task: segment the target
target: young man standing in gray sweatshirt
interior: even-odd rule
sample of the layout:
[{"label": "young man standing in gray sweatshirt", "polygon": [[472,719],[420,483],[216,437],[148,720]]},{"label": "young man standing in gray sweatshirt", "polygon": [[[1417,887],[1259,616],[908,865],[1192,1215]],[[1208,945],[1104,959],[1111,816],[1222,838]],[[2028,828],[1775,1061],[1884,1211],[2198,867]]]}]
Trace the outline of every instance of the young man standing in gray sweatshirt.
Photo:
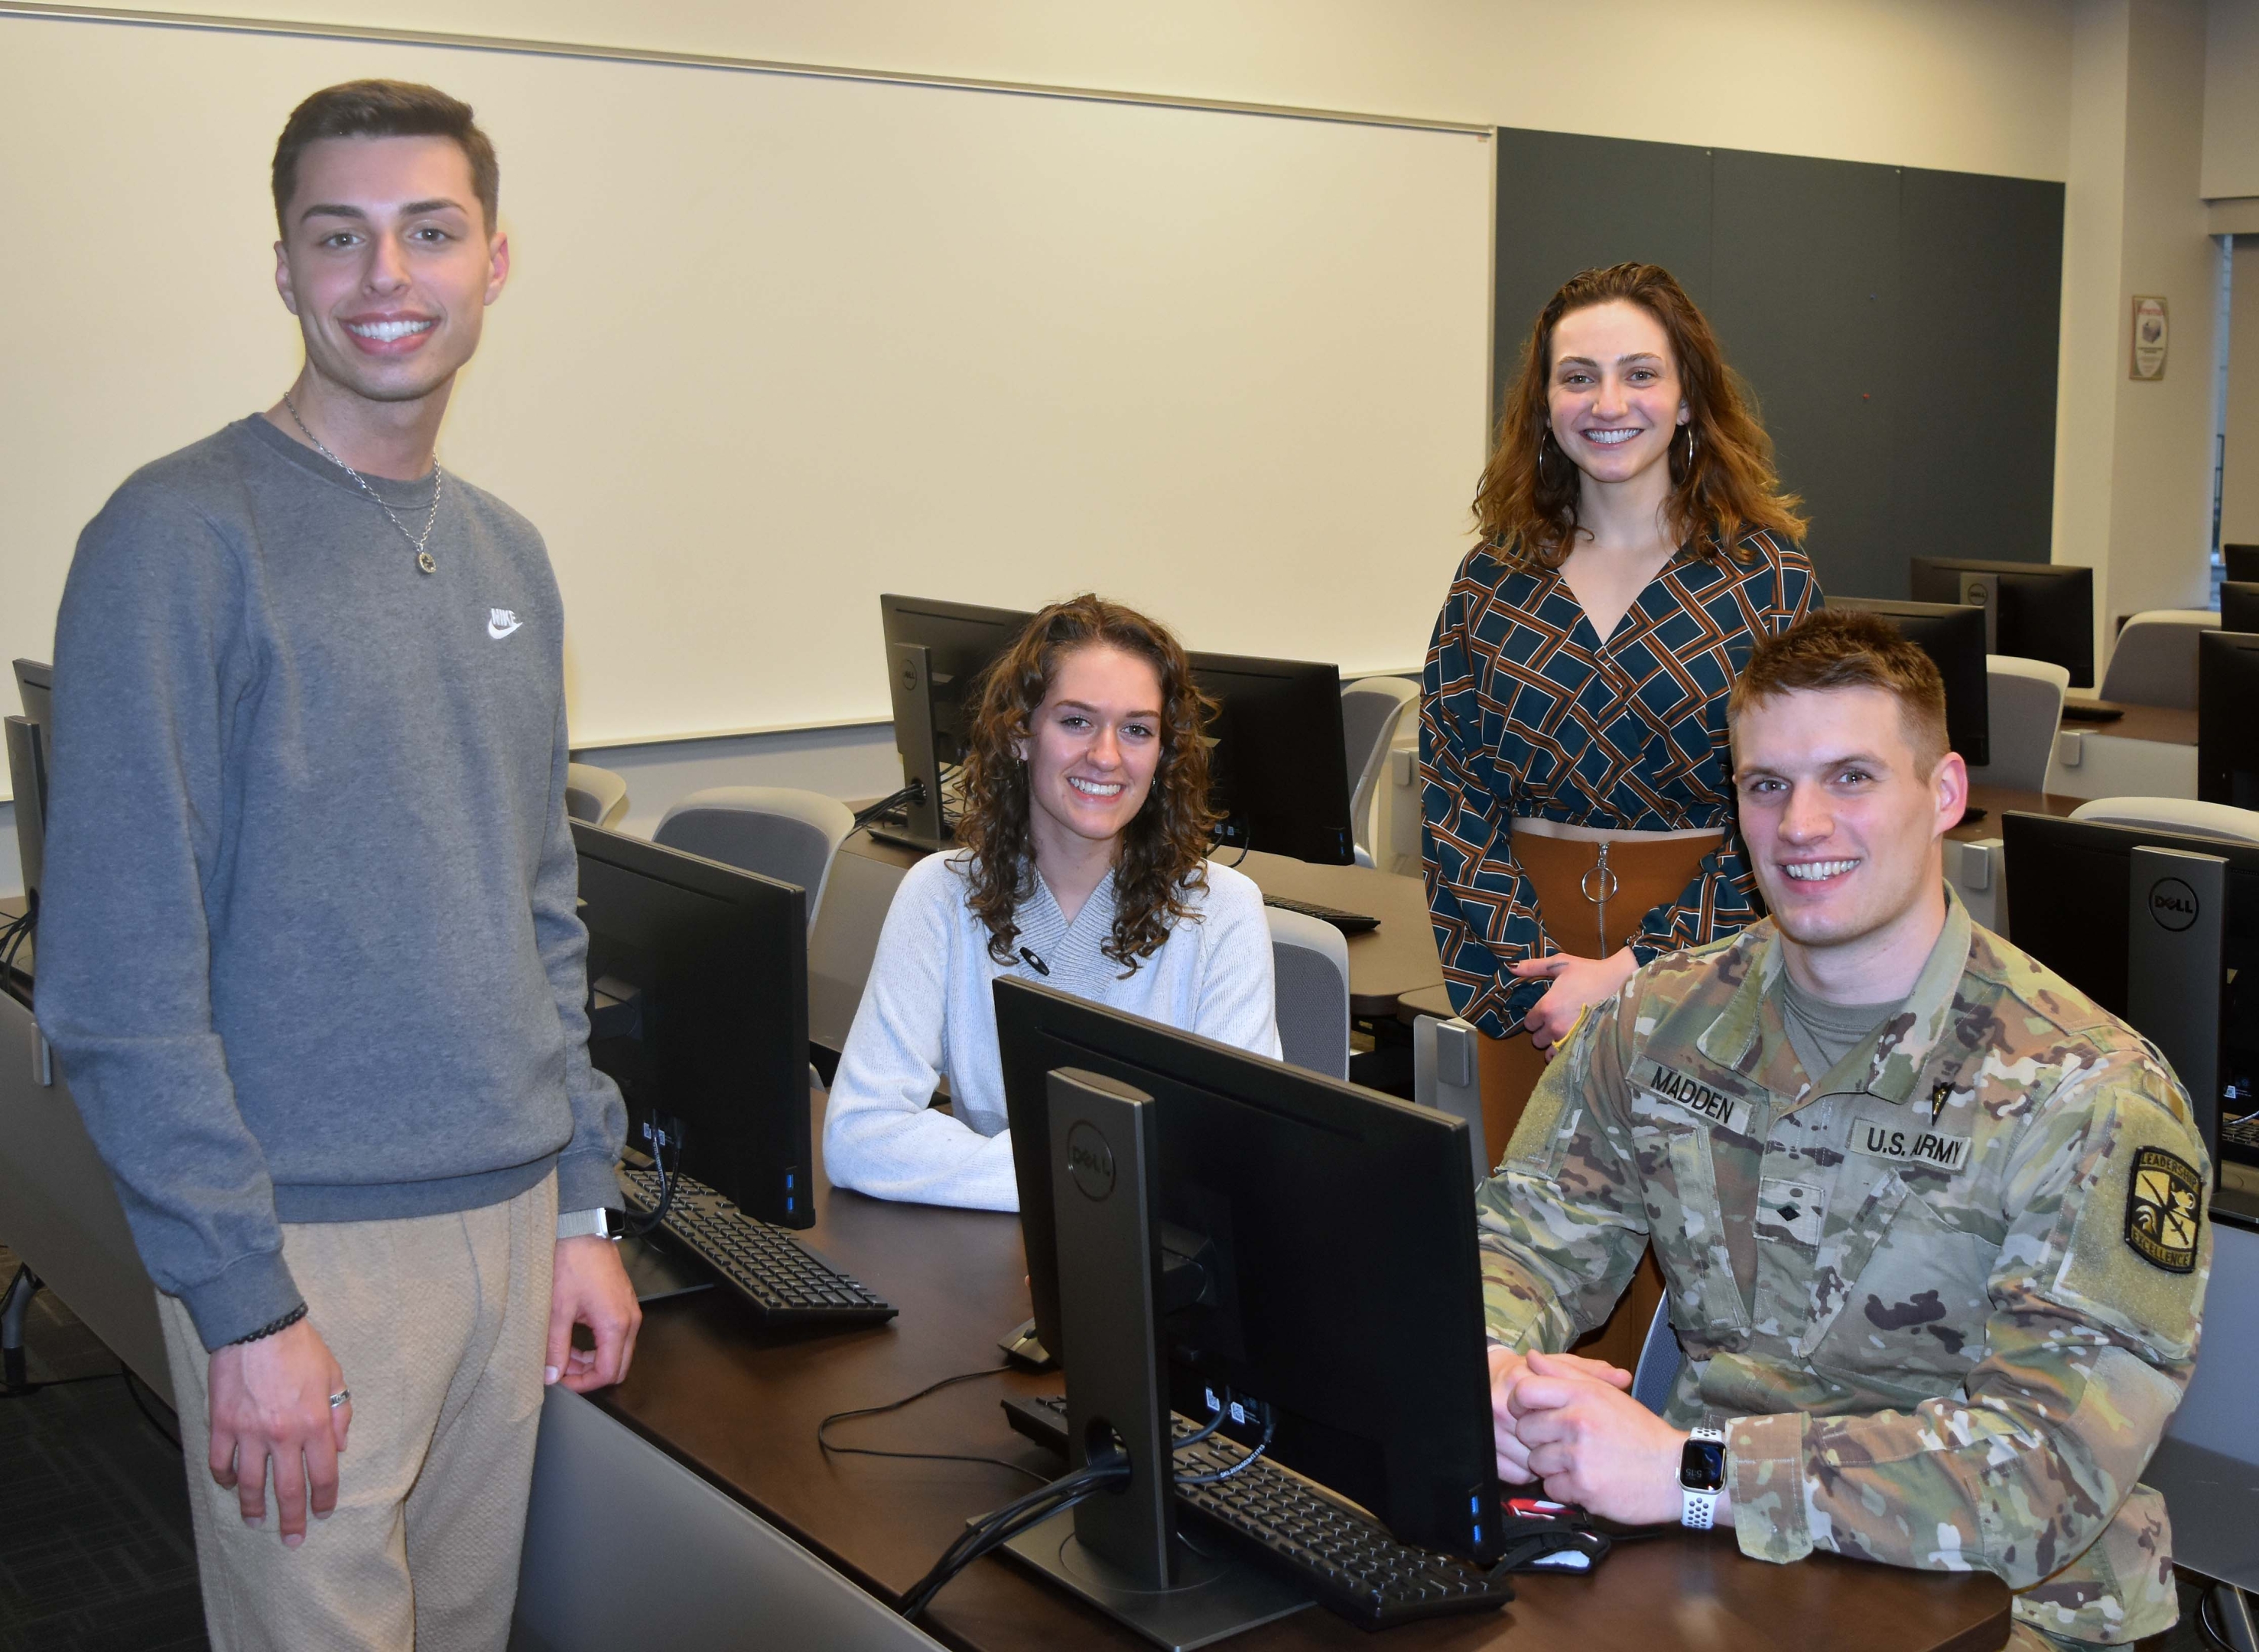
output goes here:
[{"label": "young man standing in gray sweatshirt", "polygon": [[566,820],[561,606],[539,535],[511,509],[435,465],[435,441],[453,383],[509,272],[493,149],[463,103],[426,87],[361,81],[315,94],[291,116],[274,155],[278,288],[304,335],[306,366],[278,404],[137,472],[83,532],[57,622],[53,774],[36,1004],[155,1281],[183,1429],[209,1628],[217,1648],[495,1648],[507,1640],[544,1378],[587,1391],[624,1376],[641,1316],[605,1228],[624,1121],[617,1090],[589,1065],[574,851]]}]

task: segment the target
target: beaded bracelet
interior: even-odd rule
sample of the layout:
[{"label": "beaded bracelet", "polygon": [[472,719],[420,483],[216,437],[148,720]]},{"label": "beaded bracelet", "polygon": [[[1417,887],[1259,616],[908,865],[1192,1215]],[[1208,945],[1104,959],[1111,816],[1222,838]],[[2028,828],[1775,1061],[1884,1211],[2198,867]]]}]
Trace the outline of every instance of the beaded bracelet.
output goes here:
[{"label": "beaded bracelet", "polygon": [[283,1330],[307,1316],[309,1309],[303,1302],[290,1311],[261,1327],[233,1340],[228,1346],[237,1346],[265,1339]]}]

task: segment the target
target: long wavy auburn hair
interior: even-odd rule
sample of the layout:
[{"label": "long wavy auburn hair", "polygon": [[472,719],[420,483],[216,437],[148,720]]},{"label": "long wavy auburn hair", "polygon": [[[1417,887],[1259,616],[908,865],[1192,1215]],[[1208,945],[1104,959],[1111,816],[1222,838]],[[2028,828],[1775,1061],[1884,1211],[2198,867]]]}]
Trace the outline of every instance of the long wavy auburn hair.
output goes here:
[{"label": "long wavy auburn hair", "polygon": [[1034,737],[1034,721],[1067,656],[1087,647],[1110,646],[1151,663],[1160,684],[1159,758],[1146,801],[1120,837],[1115,871],[1115,916],[1101,953],[1132,972],[1189,911],[1185,895],[1206,885],[1206,858],[1217,816],[1209,806],[1210,763],[1204,735],[1216,705],[1199,691],[1186,652],[1165,627],[1126,607],[1087,594],[1040,610],[984,676],[969,737],[957,841],[971,851],[969,905],[990,932],[989,952],[999,963],[1010,963],[1018,931],[1013,912],[1035,889],[1029,767],[1016,748]]},{"label": "long wavy auburn hair", "polygon": [[1495,442],[1473,502],[1479,530],[1511,563],[1557,568],[1575,543],[1582,472],[1551,436],[1549,398],[1554,332],[1564,315],[1616,300],[1637,304],[1657,320],[1669,342],[1694,438],[1691,459],[1683,431],[1673,433],[1668,456],[1671,488],[1665,516],[1674,538],[1702,555],[1746,557],[1740,542],[1750,531],[1765,530],[1800,543],[1806,530],[1797,497],[1780,492],[1771,440],[1757,417],[1752,393],[1726,363],[1708,323],[1668,271],[1656,265],[1628,262],[1582,272],[1566,281],[1539,312],[1525,345],[1518,373],[1506,396]]}]

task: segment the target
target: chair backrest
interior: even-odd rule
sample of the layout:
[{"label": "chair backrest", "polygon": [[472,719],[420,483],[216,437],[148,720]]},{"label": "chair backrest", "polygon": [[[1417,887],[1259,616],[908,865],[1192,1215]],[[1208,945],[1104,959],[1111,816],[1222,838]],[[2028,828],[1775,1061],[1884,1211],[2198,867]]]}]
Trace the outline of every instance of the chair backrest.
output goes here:
[{"label": "chair backrest", "polygon": [[2081,805],[2071,812],[2072,820],[2167,830],[2177,833],[2215,837],[2232,842],[2259,844],[2259,812],[2218,803],[2170,797],[2134,796],[2094,800]]},{"label": "chair backrest", "polygon": [[1683,1351],[1670,1321],[1670,1296],[1667,1287],[1658,1301],[1634,1372],[1631,1397],[1659,1416],[1665,1409],[1683,1360]]},{"label": "chair backrest", "polygon": [[1329,924],[1301,914],[1266,907],[1273,951],[1277,1022],[1284,1059],[1290,1064],[1336,1079],[1348,1079],[1350,1048],[1349,967],[1346,943],[1341,932]]},{"label": "chair backrest", "polygon": [[853,829],[853,813],[839,800],[794,787],[727,787],[705,789],[688,795],[667,810],[653,837],[659,844],[802,887],[807,893],[807,919],[813,931],[836,851]]},{"label": "chair backrest", "polygon": [[569,818],[609,829],[616,826],[629,807],[628,789],[624,778],[616,773],[592,765],[569,763],[565,799]]},{"label": "chair backrest", "polygon": [[1978,784],[2033,792],[2043,791],[2059,726],[2069,672],[2055,663],[1990,654],[1986,657],[1991,764],[1970,766],[1970,779]]},{"label": "chair backrest", "polygon": [[2197,709],[2198,637],[2204,630],[2219,629],[2220,615],[2210,610],[2168,609],[2137,612],[2126,622],[2111,654],[2099,695],[2105,701],[2191,710]]},{"label": "chair backrest", "polygon": [[1372,803],[1396,731],[1408,707],[1419,699],[1419,687],[1402,678],[1382,677],[1356,680],[1342,686],[1342,707],[1346,767],[1350,782],[1350,816],[1357,846],[1365,851],[1364,864],[1371,864]]}]

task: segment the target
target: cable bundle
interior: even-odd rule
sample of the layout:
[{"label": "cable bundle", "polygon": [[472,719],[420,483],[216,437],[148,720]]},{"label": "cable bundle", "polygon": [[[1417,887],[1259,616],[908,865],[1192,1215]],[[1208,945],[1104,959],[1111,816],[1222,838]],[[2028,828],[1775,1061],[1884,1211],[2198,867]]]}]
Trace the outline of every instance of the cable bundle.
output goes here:
[{"label": "cable bundle", "polygon": [[905,1619],[915,1619],[951,1578],[969,1564],[1030,1527],[1129,1478],[1129,1463],[1117,1460],[1085,1468],[1045,1485],[973,1522],[925,1576],[905,1594],[899,1609]]}]

